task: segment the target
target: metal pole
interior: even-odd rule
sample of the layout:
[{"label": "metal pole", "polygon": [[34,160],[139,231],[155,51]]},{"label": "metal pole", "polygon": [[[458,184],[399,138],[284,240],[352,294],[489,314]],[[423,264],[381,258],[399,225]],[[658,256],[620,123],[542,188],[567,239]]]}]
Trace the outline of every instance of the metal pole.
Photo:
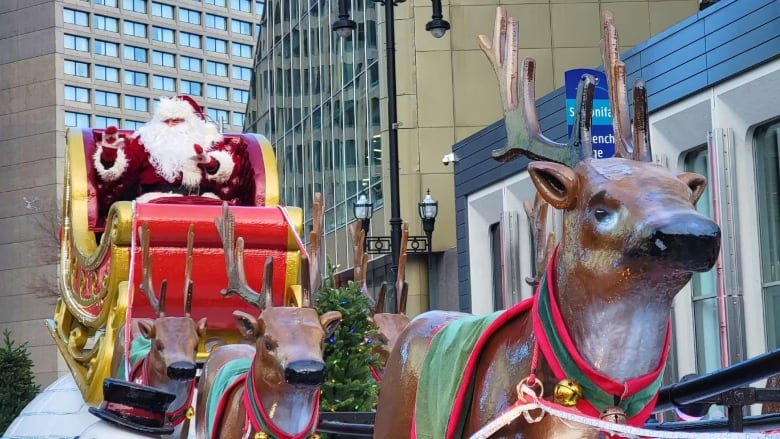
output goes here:
[{"label": "metal pole", "polygon": [[[390,200],[391,213],[390,224],[391,228],[392,280],[391,285],[395,285],[399,262],[402,220],[400,213],[399,184],[398,135],[397,129],[398,127],[397,114],[396,87],[395,43],[394,38],[394,5],[393,0],[385,0],[386,50],[388,106],[389,142]],[[388,296],[389,308],[389,313],[397,313],[397,293],[394,288],[390,288]]]}]

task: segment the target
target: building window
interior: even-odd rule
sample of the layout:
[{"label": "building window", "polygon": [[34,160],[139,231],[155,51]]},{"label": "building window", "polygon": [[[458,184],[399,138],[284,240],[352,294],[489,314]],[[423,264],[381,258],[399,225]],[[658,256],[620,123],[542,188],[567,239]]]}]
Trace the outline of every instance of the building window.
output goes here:
[{"label": "building window", "polygon": [[123,33],[126,35],[133,36],[141,38],[146,38],[146,25],[139,23],[131,21],[125,20],[123,23]]},{"label": "building window", "polygon": [[226,5],[226,1],[224,0],[204,0],[204,3],[216,6],[225,7]]},{"label": "building window", "polygon": [[88,13],[81,11],[74,10],[65,8],[63,12],[64,20],[65,23],[77,25],[86,27],[89,26],[89,17]]},{"label": "building window", "polygon": [[123,0],[123,9],[145,14],[146,12],[146,0]]},{"label": "building window", "polygon": [[780,167],[778,161],[780,157],[780,121],[775,121],[757,128],[753,139],[756,169],[756,195],[758,203],[758,224],[760,247],[761,275],[766,331],[767,349],[772,350],[780,346]]},{"label": "building window", "polygon": [[94,40],[94,46],[93,48],[94,54],[98,55],[114,57],[118,57],[118,51],[119,47],[118,44],[110,42],[99,40]]},{"label": "building window", "polygon": [[171,91],[175,91],[176,89],[175,85],[176,81],[175,78],[157,75],[153,75],[153,88],[158,90]]},{"label": "building window", "polygon": [[228,111],[219,109],[209,108],[207,111],[207,116],[214,121],[218,123],[222,122],[227,124],[228,120]]},{"label": "building window", "polygon": [[207,61],[207,74],[216,76],[227,77],[227,64],[211,61]]},{"label": "building window", "polygon": [[65,74],[82,77],[89,78],[89,64],[81,62],[74,61],[68,60],[64,60],[64,70]]},{"label": "building window", "polygon": [[161,3],[156,2],[152,2],[152,15],[155,16],[167,19],[173,19],[173,13],[174,9],[173,6]]},{"label": "building window", "polygon": [[250,0],[231,0],[230,3],[230,8],[234,10],[242,11],[243,12],[250,12],[251,2]]},{"label": "building window", "polygon": [[175,55],[171,53],[163,52],[154,50],[153,53],[153,64],[162,66],[167,67],[175,67]]},{"label": "building window", "polygon": [[117,93],[95,90],[95,104],[97,105],[110,107],[119,108],[119,94]]},{"label": "building window", "polygon": [[233,112],[233,114],[232,125],[236,126],[240,126],[243,127],[245,118],[245,113],[235,112]]},{"label": "building window", "polygon": [[249,68],[233,65],[232,68],[232,79],[244,80],[245,81],[250,81],[252,73],[252,70]]},{"label": "building window", "polygon": [[227,41],[225,40],[215,38],[211,37],[206,37],[206,50],[219,53],[227,53]]},{"label": "building window", "polygon": [[95,116],[95,121],[94,128],[105,128],[109,126],[119,126],[119,120],[118,118],[103,116]]},{"label": "building window", "polygon": [[240,20],[231,19],[231,32],[246,35],[252,35],[252,23]]},{"label": "building window", "polygon": [[110,82],[119,82],[119,69],[111,67],[99,65],[95,65],[94,68],[95,79]]},{"label": "building window", "polygon": [[227,101],[228,97],[228,91],[227,87],[220,86],[208,84],[207,87],[207,97],[212,99],[216,99],[223,100]]},{"label": "building window", "polygon": [[123,125],[123,129],[134,130],[134,131],[138,129],[143,126],[145,122],[133,120],[130,120],[126,119]]},{"label": "building window", "polygon": [[152,26],[152,40],[168,43],[174,43],[174,36],[175,34],[174,30],[156,26]]},{"label": "building window", "polygon": [[202,96],[202,83],[198,82],[185,80],[181,80],[181,93],[194,96]]},{"label": "building window", "polygon": [[233,56],[247,58],[252,58],[252,46],[247,44],[232,42],[231,51],[231,55]]},{"label": "building window", "polygon": [[117,0],[94,0],[95,5],[102,5],[110,7],[117,7]]},{"label": "building window", "polygon": [[179,45],[200,49],[201,47],[201,39],[200,35],[179,31]]},{"label": "building window", "polygon": [[201,25],[201,15],[199,11],[192,10],[184,8],[179,8],[179,21],[196,25]]},{"label": "building window", "polygon": [[249,93],[247,90],[237,89],[233,89],[232,92],[232,98],[233,102],[245,104],[249,101],[248,100]]},{"label": "building window", "polygon": [[89,103],[89,89],[80,87],[65,85],[64,88],[64,96],[65,100],[85,103]]},{"label": "building window", "polygon": [[100,15],[94,15],[94,25],[95,29],[101,30],[109,32],[118,32],[118,21],[116,18],[108,17]]},{"label": "building window", "polygon": [[198,58],[180,55],[179,60],[180,58],[180,69],[189,71],[198,72],[198,73],[202,72],[202,59]]},{"label": "building window", "polygon": [[89,52],[89,38],[66,34],[64,36],[64,45],[66,49],[79,50],[77,51]]},{"label": "building window", "polygon": [[76,112],[65,111],[65,125],[69,127],[81,127],[83,128],[90,127],[90,118],[89,114],[85,114]]},{"label": "building window", "polygon": [[[715,272],[714,268],[704,273],[694,273],[691,282],[694,317],[695,349],[697,360],[697,372],[701,374],[707,373],[720,368],[720,351],[717,294]],[[704,145],[685,154],[684,162],[685,170],[701,174],[709,179],[709,163],[707,146]],[[712,217],[712,204],[709,185],[696,204],[697,211],[708,217]]]},{"label": "building window", "polygon": [[133,61],[142,62],[147,62],[147,54],[146,49],[128,45],[124,45],[124,59]]},{"label": "building window", "polygon": [[227,18],[225,17],[207,13],[206,16],[206,27],[222,30],[227,30]]},{"label": "building window", "polygon": [[132,110],[142,112],[148,112],[148,99],[141,97],[129,95],[125,95],[124,108],[128,110]]},{"label": "building window", "polygon": [[124,83],[128,85],[140,87],[148,87],[148,74],[141,72],[129,70],[124,70]]}]

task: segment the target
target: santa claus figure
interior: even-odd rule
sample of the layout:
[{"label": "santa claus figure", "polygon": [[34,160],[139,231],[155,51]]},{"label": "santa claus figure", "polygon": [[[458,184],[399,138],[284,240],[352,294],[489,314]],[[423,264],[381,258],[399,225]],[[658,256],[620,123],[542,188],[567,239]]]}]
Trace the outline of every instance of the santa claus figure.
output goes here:
[{"label": "santa claus figure", "polygon": [[172,98],[162,97],[151,121],[141,127],[126,141],[118,137],[116,127],[110,126],[105,130],[102,140],[98,143],[93,159],[94,166],[101,180],[109,185],[116,184],[135,192],[137,202],[146,202],[173,197],[206,197],[219,200],[211,191],[214,186],[227,182],[237,171],[238,159],[226,148],[215,124],[206,121],[200,106],[189,96],[179,96]]}]

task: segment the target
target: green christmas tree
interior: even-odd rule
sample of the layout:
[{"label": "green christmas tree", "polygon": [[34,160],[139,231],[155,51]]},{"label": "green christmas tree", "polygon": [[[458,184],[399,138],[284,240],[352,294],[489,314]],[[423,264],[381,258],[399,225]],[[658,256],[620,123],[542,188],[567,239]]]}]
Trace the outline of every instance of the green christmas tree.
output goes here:
[{"label": "green christmas tree", "polygon": [[370,367],[379,366],[378,359],[372,353],[373,348],[379,344],[377,330],[369,321],[370,313],[367,297],[361,293],[357,284],[350,281],[347,287],[335,288],[334,276],[335,268],[329,265],[328,274],[316,299],[315,306],[320,314],[330,311],[339,311],[342,315],[341,323],[332,336],[325,341],[324,359],[326,366],[326,379],[321,391],[321,411],[370,411],[376,407],[378,386],[372,375]]},{"label": "green christmas tree", "polygon": [[4,346],[0,346],[0,432],[4,432],[21,411],[38,393],[41,388],[35,383],[32,371],[33,364],[25,343],[15,346],[15,342],[11,338],[10,331],[4,330]]}]

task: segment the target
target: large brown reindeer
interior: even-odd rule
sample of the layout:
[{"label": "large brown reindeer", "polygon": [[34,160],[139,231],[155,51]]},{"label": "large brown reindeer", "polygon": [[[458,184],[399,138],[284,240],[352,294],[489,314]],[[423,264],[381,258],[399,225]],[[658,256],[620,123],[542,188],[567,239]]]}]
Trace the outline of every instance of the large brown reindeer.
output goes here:
[{"label": "large brown reindeer", "polygon": [[[561,398],[560,404],[576,404],[576,410],[596,418],[604,412],[609,420],[626,420],[631,425],[642,425],[652,409],[668,349],[669,321],[672,299],[696,272],[706,271],[713,265],[719,252],[720,230],[716,224],[696,212],[694,206],[707,184],[703,176],[687,173],[676,175],[650,161],[645,92],[642,82],[634,85],[635,120],[633,138],[627,111],[625,69],[617,54],[617,41],[611,14],[605,12],[603,50],[609,86],[616,140],[616,157],[598,160],[591,159],[590,115],[594,79],[587,75],[581,81],[572,139],[566,145],[553,142],[543,137],[536,117],[534,93],[535,61],[525,59],[520,79],[517,70],[517,23],[499,7],[493,40],[480,35],[480,42],[499,78],[506,117],[508,147],[493,154],[500,161],[522,154],[541,161],[529,163],[528,172],[539,194],[552,206],[564,211],[562,237],[531,304],[513,307],[497,316],[489,327],[492,336],[480,339],[482,348],[469,364],[472,379],[464,394],[462,410],[451,415],[442,391],[445,384],[435,385],[444,368],[430,370],[441,350],[424,357],[429,343],[444,324],[462,327],[481,319],[437,311],[425,313],[412,320],[391,353],[380,392],[375,438],[408,437],[416,415],[415,428],[428,430],[421,437],[467,437],[481,429],[518,400],[517,385],[524,380],[545,400],[550,400],[556,383],[568,378],[579,382],[581,398]],[[598,436],[597,430],[577,430],[575,425],[548,415],[534,423],[520,417],[496,432],[494,437],[552,438]],[[458,332],[448,334],[453,349],[467,337]],[[428,410],[421,419],[420,407]],[[430,413],[445,413],[436,418]]]},{"label": "large brown reindeer", "polygon": [[[323,342],[335,329],[341,320],[341,313],[334,311],[319,316],[312,307],[308,260],[302,262],[303,307],[274,307],[271,300],[272,262],[270,258],[266,261],[261,292],[256,292],[247,285],[243,264],[243,238],[234,241],[234,218],[225,205],[222,220],[216,221],[225,252],[229,284],[223,295],[237,294],[260,309],[261,313],[257,318],[240,311],[233,312],[238,328],[245,338],[254,340],[254,345],[228,345],[219,347],[211,353],[204,367],[199,381],[196,420],[196,437],[201,438],[217,438],[232,439],[250,437],[302,438],[313,432],[317,425],[319,405],[319,391],[325,375],[325,367],[322,356]],[[236,380],[227,385],[222,382],[222,375],[232,369],[238,372]]]},{"label": "large brown reindeer", "polygon": [[[178,317],[165,315],[165,303],[167,280],[161,282],[159,298],[155,292],[152,276],[152,260],[149,249],[150,234],[148,224],[144,223],[139,232],[142,249],[142,288],[156,314],[156,319],[133,319],[130,327],[131,339],[140,341],[149,340],[148,353],[133,363],[131,354],[131,369],[127,375],[129,380],[174,394],[176,398],[170,405],[166,417],[175,429],[172,437],[179,438],[187,437],[192,410],[196,373],[196,356],[199,342],[206,332],[207,318],[202,318],[196,323],[190,314],[192,301],[193,285],[191,280],[194,233],[194,225],[189,226],[185,272],[185,291],[184,316]],[[115,347],[115,353],[123,352],[125,348],[125,330],[119,330]],[[121,355],[114,355],[112,362],[112,375],[116,376],[125,357]]]}]

